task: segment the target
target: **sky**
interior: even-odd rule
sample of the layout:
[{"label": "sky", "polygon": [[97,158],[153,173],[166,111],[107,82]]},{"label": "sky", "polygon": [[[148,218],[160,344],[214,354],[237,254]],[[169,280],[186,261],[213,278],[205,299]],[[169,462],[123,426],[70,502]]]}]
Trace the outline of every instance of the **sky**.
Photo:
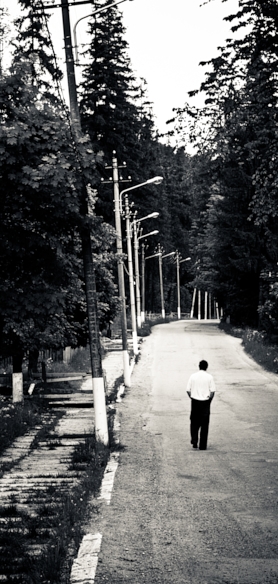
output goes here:
[{"label": "sky", "polygon": [[[224,44],[226,38],[231,37],[230,24],[223,21],[224,16],[238,11],[238,0],[228,0],[224,3],[219,0],[208,2],[201,0],[127,0],[118,6],[123,14],[123,23],[126,30],[125,37],[129,45],[129,55],[134,73],[146,80],[149,100],[153,103],[153,112],[156,126],[159,132],[167,131],[166,121],[173,116],[172,108],[181,107],[188,99],[187,92],[198,88],[204,77],[205,69],[199,65],[199,61],[205,61],[217,56],[217,48]],[[65,72],[61,8],[55,8],[48,24],[60,65]],[[91,8],[89,4],[70,7],[71,27],[83,16],[90,14]],[[76,26],[78,43],[85,43],[88,20],[84,19]],[[7,5],[12,19],[18,11],[17,0],[0,0],[0,4]],[[67,101],[67,86],[65,78],[64,92]]]}]

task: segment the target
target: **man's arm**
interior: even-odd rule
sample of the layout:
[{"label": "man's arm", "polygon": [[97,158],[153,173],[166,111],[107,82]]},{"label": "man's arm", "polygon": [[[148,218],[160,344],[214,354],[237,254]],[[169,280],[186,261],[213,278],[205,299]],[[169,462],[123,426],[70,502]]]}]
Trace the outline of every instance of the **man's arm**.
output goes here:
[{"label": "man's arm", "polygon": [[210,388],[210,399],[212,400],[215,394],[215,385],[213,377],[211,375],[210,385],[209,390]]},{"label": "man's arm", "polygon": [[187,393],[190,398],[191,398],[191,375],[190,377],[187,384]]}]

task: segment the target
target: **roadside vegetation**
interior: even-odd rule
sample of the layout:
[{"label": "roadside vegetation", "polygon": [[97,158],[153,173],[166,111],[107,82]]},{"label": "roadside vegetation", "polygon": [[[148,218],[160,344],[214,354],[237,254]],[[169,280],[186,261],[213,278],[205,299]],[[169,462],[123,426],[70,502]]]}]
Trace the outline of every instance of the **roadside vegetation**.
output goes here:
[{"label": "roadside vegetation", "polygon": [[[76,556],[84,533],[83,527],[86,523],[88,511],[91,515],[99,511],[93,498],[98,494],[106,465],[111,451],[117,448],[113,438],[113,424],[114,410],[111,395],[108,417],[110,448],[96,442],[94,435],[87,435],[77,444],[72,453],[68,470],[76,479],[74,483],[68,483],[61,473],[59,488],[50,482],[41,493],[37,502],[30,491],[30,501],[26,500],[27,504],[35,505],[36,511],[32,514],[24,510],[24,505],[18,505],[18,500],[12,495],[8,505],[2,501],[0,505],[0,562],[2,571],[6,570],[8,581],[20,584],[69,584],[72,563]],[[0,397],[0,421],[1,425],[0,454],[4,452],[16,439],[34,430],[34,438],[29,450],[37,448],[43,443],[50,451],[60,447],[59,436],[55,434],[55,427],[59,419],[65,414],[64,410],[59,411],[47,410],[37,398],[25,399],[24,403],[18,404],[11,403],[11,397]],[[11,456],[8,462],[5,458],[0,464],[0,477],[14,469],[17,464]],[[12,560],[15,555],[17,559],[16,564]],[[23,573],[19,580],[18,573]],[[46,477],[42,476],[42,483]],[[33,548],[37,550],[34,554]]]},{"label": "roadside vegetation", "polygon": [[278,346],[268,338],[266,332],[248,328],[244,328],[230,325],[222,322],[219,327],[228,334],[242,339],[242,344],[247,354],[251,356],[256,362],[270,372],[274,373],[278,373]]},{"label": "roadside vegetation", "polygon": [[[51,429],[53,425],[61,417],[62,412],[47,411],[45,405],[40,404],[36,401],[27,400],[23,403],[17,404],[11,403],[11,398],[0,396],[0,425],[1,429],[0,436],[0,455],[18,438],[36,428],[39,432],[39,427],[45,433]],[[0,476],[3,471],[3,466],[0,462]]]},{"label": "roadside vegetation", "polygon": [[[97,513],[97,504],[92,503],[92,498],[98,493],[109,455],[109,449],[96,443],[93,436],[88,436],[83,443],[78,445],[73,452],[69,469],[75,476],[77,480],[75,485],[67,490],[67,481],[61,482],[58,488],[50,483],[44,493],[44,502],[40,501],[37,512],[30,515],[11,498],[10,505],[0,505],[0,549],[1,569],[7,573],[8,581],[20,584],[69,584],[71,566],[77,554],[84,533],[83,528],[87,518],[88,511],[92,514]],[[18,571],[23,575],[18,580]],[[33,553],[33,545],[38,551]],[[16,556],[16,566],[12,560]],[[59,447],[58,442],[55,447]]]}]

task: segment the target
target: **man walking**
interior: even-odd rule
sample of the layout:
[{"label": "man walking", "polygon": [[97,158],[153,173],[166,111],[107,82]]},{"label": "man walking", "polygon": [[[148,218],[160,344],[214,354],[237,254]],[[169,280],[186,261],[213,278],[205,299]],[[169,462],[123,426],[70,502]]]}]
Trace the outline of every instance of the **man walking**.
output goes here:
[{"label": "man walking", "polygon": [[206,360],[201,360],[199,364],[199,371],[191,375],[188,381],[187,388],[187,392],[191,400],[191,414],[190,418],[191,422],[190,426],[191,438],[191,442],[194,449],[198,449],[199,429],[200,431],[200,436],[199,449],[204,451],[207,447],[207,443],[210,414],[210,405],[215,393],[215,385],[212,375],[207,373],[208,364]]}]

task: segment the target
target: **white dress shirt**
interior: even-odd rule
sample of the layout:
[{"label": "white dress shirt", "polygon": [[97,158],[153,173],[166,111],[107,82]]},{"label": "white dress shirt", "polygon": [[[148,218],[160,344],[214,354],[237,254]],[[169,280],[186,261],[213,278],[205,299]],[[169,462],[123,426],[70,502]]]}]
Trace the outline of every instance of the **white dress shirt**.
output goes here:
[{"label": "white dress shirt", "polygon": [[199,371],[191,375],[188,381],[187,386],[187,391],[190,392],[190,397],[197,400],[203,401],[208,399],[211,397],[211,393],[215,391],[215,386],[214,381],[212,375],[208,374],[205,370],[199,370]]}]

